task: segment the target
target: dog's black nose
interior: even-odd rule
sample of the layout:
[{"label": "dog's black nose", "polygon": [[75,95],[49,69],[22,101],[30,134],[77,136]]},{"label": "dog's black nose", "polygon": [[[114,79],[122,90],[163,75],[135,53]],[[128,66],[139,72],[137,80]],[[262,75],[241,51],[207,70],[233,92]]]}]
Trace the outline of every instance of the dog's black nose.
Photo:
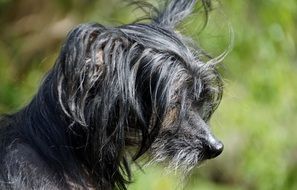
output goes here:
[{"label": "dog's black nose", "polygon": [[209,146],[207,155],[208,159],[210,159],[214,158],[218,156],[222,153],[224,146],[222,142],[221,141],[217,141],[216,143]]},{"label": "dog's black nose", "polygon": [[211,135],[210,136],[207,140],[208,141],[204,142],[205,154],[205,158],[207,159],[211,159],[216,157],[220,155],[222,152],[224,148],[224,146],[222,142],[216,139]]}]

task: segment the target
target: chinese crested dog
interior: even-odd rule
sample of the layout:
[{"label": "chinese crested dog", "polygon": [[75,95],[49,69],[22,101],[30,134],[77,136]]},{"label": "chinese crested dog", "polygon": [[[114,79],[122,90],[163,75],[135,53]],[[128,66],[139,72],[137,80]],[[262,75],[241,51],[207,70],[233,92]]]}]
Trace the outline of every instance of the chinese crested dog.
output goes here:
[{"label": "chinese crested dog", "polygon": [[[192,12],[197,1],[193,0],[173,0],[165,2],[163,9],[151,8],[151,19],[149,23],[138,22],[116,27],[106,27],[96,23],[79,25],[69,33],[54,67],[49,71],[37,93],[28,105],[16,113],[3,116],[0,122],[0,189],[26,189],[96,189],[100,190],[125,189],[131,178],[130,164],[146,154],[155,162],[166,162],[174,169],[180,168],[184,171],[188,171],[203,161],[217,156],[223,151],[223,144],[214,137],[207,123],[220,102],[222,95],[222,80],[217,71],[217,61],[201,58],[207,56],[188,39],[175,31],[175,27]],[[209,8],[210,2],[206,0],[200,1],[206,12]]]}]

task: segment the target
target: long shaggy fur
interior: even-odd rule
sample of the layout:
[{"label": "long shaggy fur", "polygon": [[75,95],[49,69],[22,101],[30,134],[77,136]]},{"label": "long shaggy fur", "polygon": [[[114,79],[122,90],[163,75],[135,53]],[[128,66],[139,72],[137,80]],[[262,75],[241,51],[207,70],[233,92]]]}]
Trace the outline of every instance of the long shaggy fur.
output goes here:
[{"label": "long shaggy fur", "polygon": [[[196,3],[196,0],[173,0],[166,2],[163,9],[152,12],[151,22],[147,24],[136,23],[115,27],[106,27],[96,23],[79,25],[70,32],[63,46],[55,65],[48,73],[34,98],[26,107],[14,114],[3,116],[0,122],[0,189],[97,189],[101,190],[126,189],[126,184],[131,180],[130,164],[147,152],[157,162],[168,161],[172,168],[181,168],[187,171],[205,159],[211,158],[220,153],[211,152],[213,145],[221,145],[210,132],[207,123],[220,102],[222,94],[222,84],[220,76],[216,70],[216,63],[205,63],[201,61],[202,52],[182,36],[174,31],[175,26],[191,13]],[[205,10],[209,9],[210,1],[202,0]]]}]

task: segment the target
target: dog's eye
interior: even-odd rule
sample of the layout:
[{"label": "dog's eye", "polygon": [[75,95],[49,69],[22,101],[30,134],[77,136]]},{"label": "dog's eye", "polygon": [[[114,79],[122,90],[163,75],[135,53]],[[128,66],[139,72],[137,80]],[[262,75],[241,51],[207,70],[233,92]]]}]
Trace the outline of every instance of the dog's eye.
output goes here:
[{"label": "dog's eye", "polygon": [[194,100],[196,101],[193,101],[191,105],[192,109],[196,110],[194,111],[199,111],[203,106],[203,101],[199,100]]},{"label": "dog's eye", "polygon": [[209,108],[210,106],[208,102],[204,99],[201,98],[201,99],[193,101],[191,105],[191,109],[200,115],[203,120],[207,121],[210,113],[210,108]]}]

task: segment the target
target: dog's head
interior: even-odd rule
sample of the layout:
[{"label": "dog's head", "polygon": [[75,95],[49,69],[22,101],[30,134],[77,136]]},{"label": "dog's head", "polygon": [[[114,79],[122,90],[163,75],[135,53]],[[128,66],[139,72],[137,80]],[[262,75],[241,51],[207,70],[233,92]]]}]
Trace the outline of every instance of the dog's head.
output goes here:
[{"label": "dog's head", "polygon": [[[218,156],[223,151],[223,144],[213,136],[207,123],[220,102],[222,94],[222,81],[216,69],[216,62],[210,60],[206,63],[201,60],[204,55],[200,49],[195,47],[191,41],[175,31],[175,26],[190,14],[195,5],[196,0],[172,0],[167,3],[163,11],[157,11],[149,24],[136,23],[110,28],[97,24],[89,24],[81,25],[71,31],[63,47],[54,69],[53,76],[58,87],[57,93],[61,108],[72,122],[69,126],[73,134],[73,142],[78,147],[85,147],[83,151],[88,151],[86,155],[94,162],[99,169],[108,166],[112,175],[123,170],[129,173],[126,163],[126,151],[128,147],[137,147],[138,151],[134,155],[135,160],[148,151],[153,155],[155,161],[169,160],[170,166],[175,168],[179,167],[188,170],[202,161]],[[202,2],[204,8],[208,10],[209,2],[204,0]],[[95,159],[100,160],[99,164]]]}]

